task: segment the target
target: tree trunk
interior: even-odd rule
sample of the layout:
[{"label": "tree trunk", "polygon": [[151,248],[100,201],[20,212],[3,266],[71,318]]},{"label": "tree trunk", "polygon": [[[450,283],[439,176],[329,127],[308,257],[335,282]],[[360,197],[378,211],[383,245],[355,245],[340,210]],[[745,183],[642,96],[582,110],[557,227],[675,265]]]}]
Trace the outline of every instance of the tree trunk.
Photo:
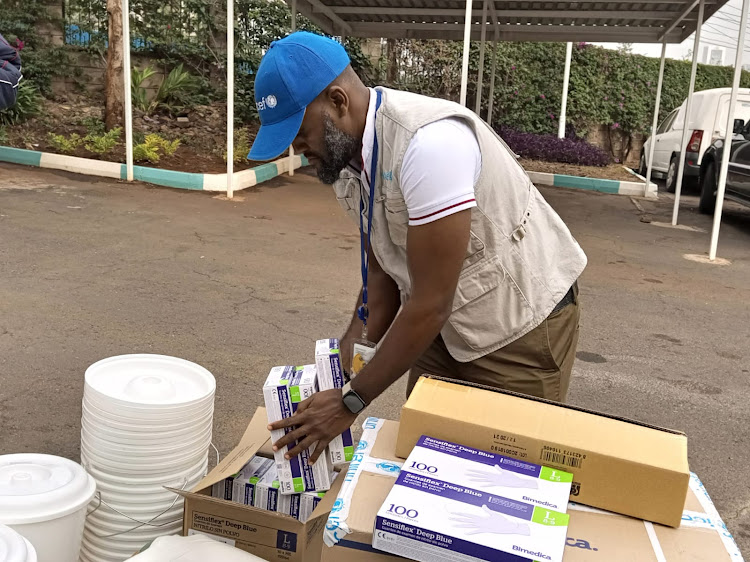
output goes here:
[{"label": "tree trunk", "polygon": [[386,43],[387,45],[387,62],[386,83],[391,86],[394,86],[396,82],[398,74],[398,54],[397,43],[395,39],[389,38]]},{"label": "tree trunk", "polygon": [[107,63],[105,79],[105,94],[106,98],[105,113],[105,124],[108,131],[123,124],[124,116],[124,81],[123,48],[122,6],[120,0],[107,0],[108,26],[109,30],[107,56]]}]

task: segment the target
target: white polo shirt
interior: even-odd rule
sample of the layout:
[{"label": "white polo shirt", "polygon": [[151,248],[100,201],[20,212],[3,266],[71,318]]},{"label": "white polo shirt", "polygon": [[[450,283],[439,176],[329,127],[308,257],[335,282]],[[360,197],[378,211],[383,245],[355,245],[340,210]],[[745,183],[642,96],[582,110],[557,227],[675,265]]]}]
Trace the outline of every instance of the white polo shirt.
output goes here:
[{"label": "white polo shirt", "polygon": [[[474,187],[481,173],[481,153],[475,133],[467,123],[460,119],[450,118],[433,122],[419,129],[412,138],[404,156],[401,172],[401,187],[409,214],[409,226],[423,225],[476,206]],[[361,179],[365,189],[369,189],[369,173],[371,166],[375,126],[376,92],[370,88],[369,106],[363,139]],[[383,141],[378,139],[382,147]]]}]

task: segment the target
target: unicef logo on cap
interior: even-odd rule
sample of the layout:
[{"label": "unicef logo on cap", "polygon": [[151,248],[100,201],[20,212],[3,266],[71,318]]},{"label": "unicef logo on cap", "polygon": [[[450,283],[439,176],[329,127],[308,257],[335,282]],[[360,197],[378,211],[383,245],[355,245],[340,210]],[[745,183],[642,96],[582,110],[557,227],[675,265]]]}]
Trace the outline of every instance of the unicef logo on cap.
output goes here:
[{"label": "unicef logo on cap", "polygon": [[263,111],[267,109],[274,109],[278,105],[278,101],[275,95],[270,94],[270,95],[263,97],[260,101],[256,103],[257,108],[259,111]]}]

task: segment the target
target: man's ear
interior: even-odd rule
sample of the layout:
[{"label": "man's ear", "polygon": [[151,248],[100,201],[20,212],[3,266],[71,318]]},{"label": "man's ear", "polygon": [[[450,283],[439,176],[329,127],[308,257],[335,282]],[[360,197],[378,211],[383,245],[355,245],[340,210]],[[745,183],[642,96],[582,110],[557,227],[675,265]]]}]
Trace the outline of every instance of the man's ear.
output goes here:
[{"label": "man's ear", "polygon": [[326,91],[326,96],[331,107],[331,115],[335,117],[342,118],[349,112],[350,106],[350,99],[347,92],[341,87],[337,85],[333,85]]}]

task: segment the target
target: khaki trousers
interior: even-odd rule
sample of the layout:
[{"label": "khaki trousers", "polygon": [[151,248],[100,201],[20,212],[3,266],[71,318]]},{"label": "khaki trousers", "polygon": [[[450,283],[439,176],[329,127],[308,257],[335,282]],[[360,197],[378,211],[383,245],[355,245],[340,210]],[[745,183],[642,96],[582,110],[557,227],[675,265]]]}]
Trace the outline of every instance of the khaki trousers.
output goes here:
[{"label": "khaki trousers", "polygon": [[476,383],[561,402],[566,399],[579,336],[580,305],[576,289],[576,301],[553,313],[537,327],[519,339],[500,349],[469,363],[460,363],[450,355],[440,335],[410,370],[407,391],[408,397],[421,374],[429,374]]}]

